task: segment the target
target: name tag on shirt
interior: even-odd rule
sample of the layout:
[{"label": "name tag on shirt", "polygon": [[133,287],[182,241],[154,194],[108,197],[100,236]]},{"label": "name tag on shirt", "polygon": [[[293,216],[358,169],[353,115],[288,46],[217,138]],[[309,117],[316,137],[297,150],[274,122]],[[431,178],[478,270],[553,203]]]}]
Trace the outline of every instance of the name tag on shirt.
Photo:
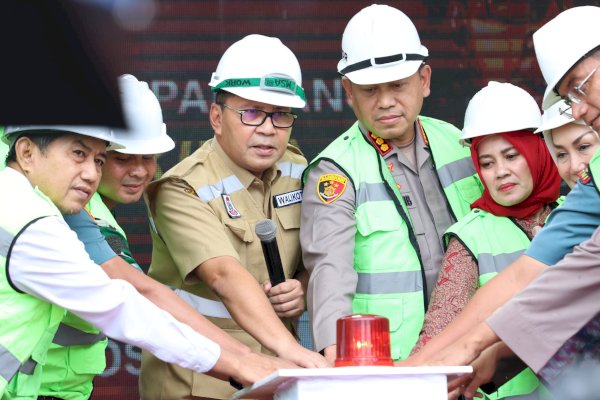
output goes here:
[{"label": "name tag on shirt", "polygon": [[302,188],[297,190],[293,191],[273,196],[273,204],[275,208],[279,208],[289,206],[294,204],[301,203],[302,199]]}]

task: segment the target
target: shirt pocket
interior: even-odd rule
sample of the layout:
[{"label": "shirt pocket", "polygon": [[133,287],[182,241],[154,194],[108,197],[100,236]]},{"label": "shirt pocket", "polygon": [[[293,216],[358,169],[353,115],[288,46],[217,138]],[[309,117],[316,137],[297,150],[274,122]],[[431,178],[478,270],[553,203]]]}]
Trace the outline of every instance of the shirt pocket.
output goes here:
[{"label": "shirt pocket", "polygon": [[280,208],[275,209],[276,216],[284,230],[291,230],[300,228],[300,204],[291,206]]},{"label": "shirt pocket", "polygon": [[361,223],[357,225],[357,230],[362,236],[367,237],[378,232],[388,232],[398,230],[401,228],[402,224],[400,217],[392,216],[384,212],[380,213],[382,214],[377,215],[373,214],[363,218]]},{"label": "shirt pocket", "polygon": [[247,243],[252,243],[254,240],[254,236],[249,224],[246,220],[242,219],[224,219],[224,224],[228,231],[233,237],[242,242]]},{"label": "shirt pocket", "polygon": [[32,399],[37,397],[42,380],[42,371],[47,359],[47,352],[55,333],[55,329],[50,328],[44,331],[36,347],[31,354],[30,358],[36,363],[35,368],[31,373],[18,372],[14,378],[9,383],[5,390],[9,398],[13,398],[9,394],[15,394],[14,398],[17,398]]},{"label": "shirt pocket", "polygon": [[483,191],[483,187],[481,183],[478,178],[474,176],[470,176],[459,181],[455,183],[459,195],[463,200],[469,204],[473,203],[475,201],[481,197]]},{"label": "shirt pocket", "polygon": [[91,345],[70,346],[68,349],[69,353],[69,364],[74,373],[82,375],[90,374],[91,375],[97,375],[102,373],[106,367],[106,357],[105,355],[107,343],[107,338]]}]

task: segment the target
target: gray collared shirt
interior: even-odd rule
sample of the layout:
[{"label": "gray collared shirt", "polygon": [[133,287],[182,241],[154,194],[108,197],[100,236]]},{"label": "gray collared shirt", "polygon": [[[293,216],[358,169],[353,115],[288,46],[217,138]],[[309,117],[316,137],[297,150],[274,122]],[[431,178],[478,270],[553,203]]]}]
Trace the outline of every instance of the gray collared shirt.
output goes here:
[{"label": "gray collared shirt", "polygon": [[[355,204],[355,192],[350,180],[341,196],[332,203],[326,204],[319,200],[317,193],[318,180],[321,175],[328,174],[346,175],[336,166],[329,161],[321,161],[308,174],[303,194],[300,235],[304,263],[310,275],[307,297],[308,307],[312,325],[315,348],[319,350],[336,343],[336,319],[352,313],[352,300],[357,286],[357,275],[354,269],[354,239],[356,231],[356,223],[354,218]],[[428,296],[433,288],[443,256],[441,238],[446,229],[454,222],[451,215],[436,174],[433,168],[433,163],[422,139],[419,134],[415,141],[418,172],[409,168],[400,161],[408,162],[404,156],[394,148],[385,158],[387,165],[391,164],[394,177],[401,188],[401,193],[405,198],[413,224],[422,256],[428,287]]]},{"label": "gray collared shirt", "polygon": [[423,139],[422,135],[416,134],[415,140],[411,146],[416,155],[415,159],[416,165],[408,158],[403,150],[395,146],[384,158],[397,184],[407,206],[419,247],[422,261],[425,271],[429,298],[434,287],[444,254],[442,239],[443,234],[455,221],[449,210],[449,206],[438,179],[430,152]]}]

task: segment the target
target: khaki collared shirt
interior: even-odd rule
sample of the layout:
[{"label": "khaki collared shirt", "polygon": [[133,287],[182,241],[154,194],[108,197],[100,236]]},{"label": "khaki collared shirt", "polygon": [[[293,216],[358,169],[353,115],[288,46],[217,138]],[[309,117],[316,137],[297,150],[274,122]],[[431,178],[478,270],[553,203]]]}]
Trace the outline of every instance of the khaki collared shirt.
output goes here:
[{"label": "khaki collared shirt", "polygon": [[[303,262],[310,274],[307,299],[316,350],[319,350],[336,343],[336,322],[338,318],[352,313],[352,299],[356,289],[357,275],[354,269],[354,241],[356,230],[354,215],[355,207],[355,191],[349,179],[344,193],[332,203],[326,204],[320,200],[317,191],[319,176],[326,174],[337,174],[346,176],[337,166],[327,161],[322,161],[309,172],[304,189],[301,214],[300,240],[302,247]],[[451,216],[446,200],[434,169],[430,154],[426,149],[421,135],[417,135],[415,142],[416,160],[418,167],[417,171],[410,167],[410,163],[399,149],[394,148],[386,155],[385,159],[405,199],[417,238],[426,275],[429,297],[434,286],[443,257],[442,236],[446,229],[455,222]],[[361,131],[365,134],[365,129],[361,127]]]},{"label": "khaki collared shirt", "polygon": [[[159,181],[151,183],[146,193],[146,199],[155,228],[152,232],[153,245],[152,260],[149,275],[166,284],[209,300],[220,301],[219,297],[193,272],[206,260],[223,256],[230,256],[238,260],[261,284],[269,278],[261,244],[255,232],[256,223],[266,218],[271,218],[277,227],[276,237],[285,275],[289,279],[302,267],[299,240],[300,197],[289,195],[283,205],[275,201],[276,196],[300,191],[300,178],[307,162],[298,150],[290,146],[280,161],[259,179],[233,162],[215,140],[211,140],[170,170]],[[159,393],[168,393],[169,398],[209,397],[222,399],[229,398],[235,390],[227,383],[205,375],[193,374],[180,368],[166,364],[144,352],[142,359],[142,374],[140,388],[144,399],[162,398]],[[210,317],[211,321],[256,351],[267,350],[237,325],[233,319]]]}]

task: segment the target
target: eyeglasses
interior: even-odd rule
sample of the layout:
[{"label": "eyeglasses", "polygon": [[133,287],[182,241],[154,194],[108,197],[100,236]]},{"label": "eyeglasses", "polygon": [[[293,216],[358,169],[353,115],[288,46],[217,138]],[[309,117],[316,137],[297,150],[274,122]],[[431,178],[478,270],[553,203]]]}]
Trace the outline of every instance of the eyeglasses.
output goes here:
[{"label": "eyeglasses", "polygon": [[600,65],[598,65],[576,86],[571,89],[564,100],[567,105],[572,106],[573,103],[577,104],[581,104],[584,100],[587,95],[585,92],[584,87],[597,70],[600,68]]},{"label": "eyeglasses", "polygon": [[563,108],[559,107],[559,115],[564,116],[565,116],[568,118],[573,118],[572,111],[572,107],[570,106],[565,109],[561,109]]},{"label": "eyeglasses", "polygon": [[288,128],[293,125],[297,117],[297,115],[290,112],[277,111],[271,112],[255,109],[251,109],[241,110],[233,108],[225,104],[219,104],[222,106],[240,114],[241,121],[244,125],[253,126],[260,126],[265,122],[267,117],[270,117],[274,127],[281,128]]}]

